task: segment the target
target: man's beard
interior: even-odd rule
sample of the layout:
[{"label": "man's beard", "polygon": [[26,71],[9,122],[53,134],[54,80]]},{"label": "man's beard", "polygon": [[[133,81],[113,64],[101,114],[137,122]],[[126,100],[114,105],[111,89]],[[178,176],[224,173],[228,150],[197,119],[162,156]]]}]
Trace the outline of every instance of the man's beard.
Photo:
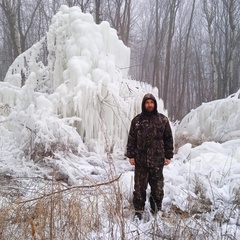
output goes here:
[{"label": "man's beard", "polygon": [[154,109],[154,107],[148,107],[145,109],[149,112],[152,112]]}]

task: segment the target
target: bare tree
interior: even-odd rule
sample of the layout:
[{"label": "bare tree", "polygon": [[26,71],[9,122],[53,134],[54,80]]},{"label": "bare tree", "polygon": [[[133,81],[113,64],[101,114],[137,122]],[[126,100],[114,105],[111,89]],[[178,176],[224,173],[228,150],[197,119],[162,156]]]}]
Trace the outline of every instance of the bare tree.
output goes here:
[{"label": "bare tree", "polygon": [[95,20],[98,25],[101,21],[101,16],[100,18],[101,14],[100,8],[101,6],[101,1],[99,0],[95,0],[95,10],[96,8],[95,13]]},{"label": "bare tree", "polygon": [[11,1],[3,0],[0,4],[5,14],[8,24],[9,27],[11,40],[13,44],[14,48],[14,57],[16,57],[21,53],[26,50],[26,39],[31,28],[33,24],[36,13],[37,10],[41,2],[41,0],[39,0],[36,2],[28,22],[23,22],[24,16],[22,11],[21,10],[22,4],[21,0],[17,0]]},{"label": "bare tree", "polygon": [[10,38],[13,45],[13,54],[14,58],[16,57],[22,52],[21,47],[22,43],[21,45],[20,35],[18,27],[18,16],[21,3],[19,0],[8,1],[6,0],[2,0],[0,4],[1,7],[6,17],[10,34]]},{"label": "bare tree", "polygon": [[191,12],[186,38],[185,44],[184,55],[183,73],[182,80],[182,87],[179,101],[179,105],[181,108],[179,107],[178,109],[178,113],[177,115],[180,120],[183,117],[182,108],[184,105],[184,100],[186,99],[185,95],[187,78],[186,79],[187,68],[188,50],[189,41],[191,29],[192,27],[193,17],[195,6],[195,4],[196,0],[193,0]]},{"label": "bare tree", "polygon": [[234,79],[234,59],[236,55],[236,47],[240,36],[239,27],[237,27],[237,21],[238,23],[240,19],[239,16],[240,12],[239,10],[240,6],[240,2],[236,0],[231,0],[225,1],[227,0],[222,0],[224,8],[226,11],[227,16],[226,17],[228,21],[229,27],[229,45],[227,48],[227,60],[226,58],[227,64],[227,69],[226,69],[228,77],[226,82],[225,83],[226,95],[228,95],[236,91],[237,83]]},{"label": "bare tree", "polygon": [[113,1],[107,0],[107,7],[106,20],[109,20],[111,26],[117,30],[119,36],[125,44],[126,45],[130,44],[129,43],[130,32],[131,22],[131,6],[132,0],[117,0]]},{"label": "bare tree", "polygon": [[155,13],[153,16],[154,20],[155,18],[154,24],[155,28],[154,45],[152,49],[153,55],[153,63],[152,84],[155,86],[159,87],[159,91],[163,93],[163,87],[162,89],[163,81],[163,73],[162,69],[164,69],[164,64],[162,59],[164,58],[165,50],[164,45],[165,47],[165,41],[168,29],[168,27],[169,7],[167,2],[162,2],[158,0],[156,0],[155,5]]},{"label": "bare tree", "polygon": [[168,34],[166,46],[165,66],[164,73],[164,80],[163,95],[163,99],[165,103],[165,107],[167,107],[168,100],[169,86],[169,82],[171,63],[171,47],[174,33],[175,27],[175,22],[177,10],[179,6],[180,1],[178,0],[173,0],[175,1],[171,1],[169,7],[169,17]]},{"label": "bare tree", "polygon": [[210,49],[210,57],[212,70],[211,73],[211,81],[213,85],[213,99],[217,99],[218,93],[218,78],[216,62],[215,43],[214,34],[214,30],[213,21],[216,16],[216,4],[215,6],[214,1],[209,2],[208,4],[208,0],[203,0],[203,12],[205,15],[205,16],[207,23],[207,28],[209,36]]},{"label": "bare tree", "polygon": [[239,41],[239,13],[240,5],[239,1],[235,0],[231,0],[211,1],[204,0],[203,5],[203,10],[207,25],[211,50],[212,79],[213,83],[214,98],[220,98],[225,97],[237,90],[237,78],[234,77],[234,60],[236,57],[237,46]]}]

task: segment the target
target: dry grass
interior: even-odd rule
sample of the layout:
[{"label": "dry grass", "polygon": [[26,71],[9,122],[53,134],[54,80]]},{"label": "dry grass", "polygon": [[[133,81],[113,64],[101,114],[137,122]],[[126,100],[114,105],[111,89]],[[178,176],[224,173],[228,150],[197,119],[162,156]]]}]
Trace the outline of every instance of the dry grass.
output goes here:
[{"label": "dry grass", "polygon": [[[0,239],[7,240],[24,239],[60,239],[130,239],[234,239],[234,233],[221,230],[221,226],[228,223],[227,221],[237,213],[239,197],[236,193],[236,203],[227,211],[220,210],[216,211],[215,218],[210,221],[203,212],[207,209],[208,201],[202,201],[202,212],[197,214],[190,209],[186,212],[173,205],[168,213],[152,218],[148,222],[148,227],[141,229],[132,219],[132,206],[129,200],[126,196],[122,195],[118,181],[113,181],[100,184],[96,184],[92,183],[87,186],[81,186],[69,187],[58,182],[51,182],[45,183],[42,187],[38,186],[38,192],[33,193],[32,198],[28,199],[19,197],[13,201],[6,198],[2,202],[0,214]],[[204,191],[199,184],[197,186],[198,191]],[[192,206],[197,203],[189,201],[189,205]]]},{"label": "dry grass", "polygon": [[240,202],[240,190],[236,191],[232,204],[226,207],[220,207],[216,208],[216,203],[210,201],[206,196],[204,187],[200,180],[196,177],[194,185],[196,197],[189,196],[187,200],[188,204],[185,211],[181,210],[178,206],[172,205],[168,212],[154,218],[151,217],[148,208],[145,212],[145,225],[143,228],[133,220],[133,208],[131,200],[131,193],[128,195],[122,192],[119,180],[116,176],[111,157],[109,157],[109,166],[108,173],[109,179],[105,179],[102,183],[96,183],[85,180],[82,186],[69,186],[65,183],[61,181],[37,180],[27,181],[28,185],[22,185],[17,181],[0,179],[4,186],[5,192],[0,187],[0,239],[7,240],[23,239],[44,240],[63,240],[67,239],[71,240],[82,239],[119,239],[123,240],[128,239],[142,240],[171,239],[220,239],[224,240],[231,239],[237,239],[237,229],[228,228],[231,219],[236,219],[236,228],[240,226],[239,208]]},{"label": "dry grass", "polygon": [[179,148],[184,145],[188,143],[192,144],[192,147],[195,147],[201,145],[204,141],[205,143],[206,139],[194,139],[188,136],[188,135],[183,134],[179,134],[175,136],[175,141],[174,152],[177,153]]},{"label": "dry grass", "polygon": [[92,234],[101,232],[104,226],[103,218],[105,214],[115,222],[117,218],[122,219],[120,201],[116,202],[116,199],[110,199],[112,189],[114,184],[95,187],[83,188],[75,188],[67,189],[59,183],[53,183],[45,185],[44,189],[40,196],[36,194],[34,199],[30,200],[18,199],[13,203],[8,202],[1,206],[0,219],[0,239],[91,239]]}]

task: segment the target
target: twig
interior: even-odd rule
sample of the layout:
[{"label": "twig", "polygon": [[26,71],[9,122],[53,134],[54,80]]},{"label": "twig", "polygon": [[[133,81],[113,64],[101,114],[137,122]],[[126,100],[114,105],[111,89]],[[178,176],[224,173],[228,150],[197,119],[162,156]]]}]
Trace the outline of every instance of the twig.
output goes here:
[{"label": "twig", "polygon": [[43,196],[32,199],[31,199],[24,201],[18,202],[18,204],[30,202],[42,199],[43,198],[48,197],[52,195],[68,191],[73,189],[86,188],[91,188],[98,187],[104,185],[108,185],[114,182],[119,180],[122,174],[120,174],[117,178],[112,180],[108,182],[91,185],[85,186],[76,186],[61,190],[54,192],[52,192],[48,194],[43,195]]}]

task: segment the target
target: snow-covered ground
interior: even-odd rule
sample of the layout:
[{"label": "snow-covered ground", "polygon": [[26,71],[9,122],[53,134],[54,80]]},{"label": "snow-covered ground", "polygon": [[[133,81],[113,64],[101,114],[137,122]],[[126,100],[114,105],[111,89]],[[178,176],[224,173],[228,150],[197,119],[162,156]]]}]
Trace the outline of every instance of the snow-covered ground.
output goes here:
[{"label": "snow-covered ground", "polygon": [[[91,15],[82,13],[79,8],[62,6],[54,18],[46,37],[17,58],[9,70],[4,81],[0,83],[0,179],[10,179],[28,185],[32,178],[61,180],[69,186],[81,185],[84,179],[95,183],[107,181],[111,178],[110,173],[114,168],[114,177],[122,174],[119,180],[122,194],[127,200],[124,204],[131,206],[131,195],[133,187],[133,168],[124,156],[126,142],[130,121],[141,109],[142,96],[149,91],[157,97],[158,110],[167,116],[162,100],[158,97],[157,90],[146,84],[131,80],[128,74],[130,51],[118,38],[115,30],[106,22],[96,25]],[[170,165],[164,168],[165,184],[165,195],[163,203],[163,211],[171,213],[176,212],[187,215],[186,225],[200,230],[199,226],[210,226],[214,234],[213,239],[228,239],[240,239],[240,211],[239,207],[240,195],[240,127],[238,117],[240,109],[239,91],[235,96],[205,104],[188,114],[178,126],[171,125],[178,139],[184,139],[184,145],[179,148]],[[125,239],[153,239],[148,234],[148,230],[156,220],[150,216],[148,201],[146,207],[146,218],[136,226],[131,214],[126,218],[126,225],[130,230]],[[106,231],[100,234],[103,240],[107,236]],[[156,221],[162,222],[164,218],[159,215]],[[121,239],[121,232],[116,232],[117,239]],[[44,56],[43,49],[47,49],[48,55]],[[30,195],[29,191],[23,198],[27,199]],[[160,224],[161,231],[167,226]],[[221,216],[221,221],[217,221],[217,216]]]}]

